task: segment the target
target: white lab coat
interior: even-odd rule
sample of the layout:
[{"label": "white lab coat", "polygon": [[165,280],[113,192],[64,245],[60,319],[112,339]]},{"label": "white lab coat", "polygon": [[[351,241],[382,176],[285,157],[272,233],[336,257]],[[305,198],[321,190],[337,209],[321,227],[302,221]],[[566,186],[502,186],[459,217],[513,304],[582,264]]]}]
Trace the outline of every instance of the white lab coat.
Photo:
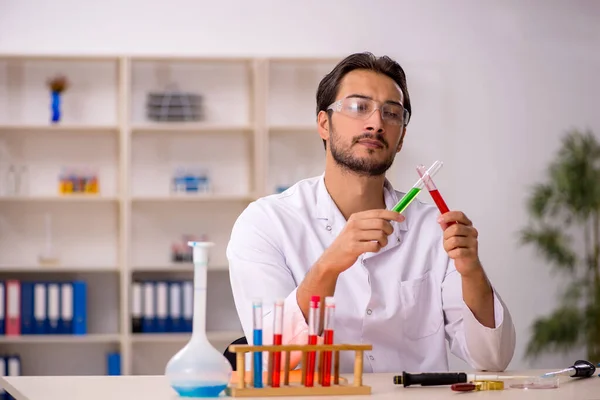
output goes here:
[{"label": "white lab coat", "polygon": [[[442,231],[436,220],[439,214],[436,207],[416,200],[404,211],[405,221],[392,223],[394,231],[388,238],[388,245],[376,253],[366,253],[351,267],[340,275],[335,290],[335,343],[364,343],[373,345],[373,350],[365,353],[363,367],[365,372],[406,372],[448,371],[448,363],[445,340],[449,342],[451,352],[467,362],[475,369],[497,371],[504,370],[512,359],[515,347],[515,331],[508,309],[494,289],[495,329],[490,329],[480,324],[462,300],[461,278],[442,246]],[[278,298],[285,298],[283,343],[307,343],[308,327],[296,302],[296,289],[310,268],[341,231],[346,221],[328,193],[322,175],[301,181],[282,193],[261,198],[248,206],[235,223],[227,249],[233,297],[247,341],[252,344],[252,300],[259,297],[264,301],[263,344],[272,343],[274,301]],[[391,209],[402,196],[385,181],[385,200],[387,209]],[[352,372],[354,352],[340,352],[340,372]]]}]

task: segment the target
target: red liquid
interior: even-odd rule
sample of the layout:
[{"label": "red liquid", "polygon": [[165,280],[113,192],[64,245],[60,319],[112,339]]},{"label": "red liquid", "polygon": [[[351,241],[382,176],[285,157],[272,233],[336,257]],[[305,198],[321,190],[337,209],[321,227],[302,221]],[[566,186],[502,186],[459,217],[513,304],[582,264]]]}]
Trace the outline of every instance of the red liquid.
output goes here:
[{"label": "red liquid", "polygon": [[[324,351],[324,360],[322,368],[323,369],[322,378],[321,382],[322,386],[330,386],[331,377],[332,359],[332,351]],[[333,344],[334,331],[329,329],[324,331],[324,344]]]},{"label": "red liquid", "polygon": [[[281,352],[273,352],[273,360],[272,383],[272,387],[280,387],[280,381],[281,359]],[[273,334],[273,345],[282,345],[282,334]]]},{"label": "red liquid", "polygon": [[[444,200],[437,189],[429,191],[429,192],[434,201],[438,208],[441,214],[444,214],[450,211]],[[455,224],[455,222],[451,222],[447,225],[451,225]]]},{"label": "red liquid", "polygon": [[[314,376],[315,364],[316,352],[312,351],[308,352],[307,359],[306,373],[305,386],[308,387],[312,387],[314,384]],[[308,340],[308,345],[317,345],[317,335],[309,335]]]}]

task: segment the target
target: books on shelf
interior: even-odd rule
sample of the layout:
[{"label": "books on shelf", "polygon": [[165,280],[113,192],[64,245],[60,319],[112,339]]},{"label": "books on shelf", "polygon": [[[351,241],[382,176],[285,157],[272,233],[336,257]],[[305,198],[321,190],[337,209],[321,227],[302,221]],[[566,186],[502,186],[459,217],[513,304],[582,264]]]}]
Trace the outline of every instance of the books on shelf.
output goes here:
[{"label": "books on shelf", "polygon": [[175,333],[192,332],[193,306],[193,280],[171,280],[169,281],[136,281],[132,283],[132,301],[131,305],[132,327],[132,333]]},{"label": "books on shelf", "polygon": [[48,334],[83,335],[87,334],[87,283],[81,280],[53,282],[7,280],[0,283],[0,335],[12,336],[25,335],[43,335]]}]

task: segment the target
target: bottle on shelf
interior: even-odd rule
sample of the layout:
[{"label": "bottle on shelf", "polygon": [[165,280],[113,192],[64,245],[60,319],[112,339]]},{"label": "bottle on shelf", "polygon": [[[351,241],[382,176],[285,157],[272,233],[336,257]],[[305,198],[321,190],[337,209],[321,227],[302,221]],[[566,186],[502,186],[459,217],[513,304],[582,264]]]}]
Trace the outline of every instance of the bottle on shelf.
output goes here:
[{"label": "bottle on shelf", "polygon": [[191,337],[187,345],[174,355],[167,364],[165,374],[174,390],[182,397],[218,397],[227,386],[231,378],[232,368],[229,362],[222,353],[215,348],[209,341],[206,334],[206,287],[209,250],[215,244],[210,242],[191,242],[187,244],[193,248],[194,278],[193,315],[193,325]]},{"label": "bottle on shelf", "polygon": [[8,168],[5,183],[5,195],[10,196],[14,196],[18,194],[18,181],[17,172],[15,166],[11,164]]},{"label": "bottle on shelf", "polygon": [[18,186],[17,190],[19,195],[22,196],[27,196],[29,193],[29,173],[28,168],[26,165],[22,165],[19,170],[18,173]]},{"label": "bottle on shelf", "polygon": [[52,232],[52,215],[46,212],[45,219],[45,242],[43,250],[40,253],[38,259],[40,265],[47,266],[53,266],[59,264],[59,257],[56,251],[55,247],[53,243]]}]

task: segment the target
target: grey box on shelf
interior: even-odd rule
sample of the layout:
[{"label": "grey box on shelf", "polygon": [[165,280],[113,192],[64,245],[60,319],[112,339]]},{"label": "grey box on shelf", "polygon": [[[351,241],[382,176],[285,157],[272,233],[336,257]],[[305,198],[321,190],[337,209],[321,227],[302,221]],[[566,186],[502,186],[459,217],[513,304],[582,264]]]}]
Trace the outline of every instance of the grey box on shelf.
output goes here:
[{"label": "grey box on shelf", "polygon": [[147,113],[147,117],[151,120],[159,122],[171,122],[194,121],[198,121],[203,119],[202,96],[197,94],[178,91],[166,91],[164,92],[152,92],[148,93],[146,107]]}]

